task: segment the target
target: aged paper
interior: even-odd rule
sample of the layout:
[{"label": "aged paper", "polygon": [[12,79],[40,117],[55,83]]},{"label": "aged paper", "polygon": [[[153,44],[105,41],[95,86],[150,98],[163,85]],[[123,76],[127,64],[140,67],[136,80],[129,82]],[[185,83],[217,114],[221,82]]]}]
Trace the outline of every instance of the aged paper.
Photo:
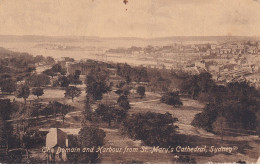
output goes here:
[{"label": "aged paper", "polygon": [[260,0],[76,0],[0,0],[0,163],[260,163],[260,21]]}]

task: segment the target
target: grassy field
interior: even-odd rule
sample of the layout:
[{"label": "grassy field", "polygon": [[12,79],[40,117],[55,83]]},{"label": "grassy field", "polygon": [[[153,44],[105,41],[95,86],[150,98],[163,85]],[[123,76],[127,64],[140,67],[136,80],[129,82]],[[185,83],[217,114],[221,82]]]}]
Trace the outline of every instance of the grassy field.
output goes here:
[{"label": "grassy field", "polygon": [[[152,112],[163,113],[168,112],[179,119],[178,125],[179,127],[178,132],[185,135],[185,140],[189,143],[191,147],[202,146],[217,146],[215,147],[228,146],[230,147],[237,146],[237,150],[231,153],[187,154],[195,158],[198,163],[212,162],[235,162],[240,159],[249,162],[256,162],[260,154],[260,140],[255,136],[225,136],[223,142],[219,136],[191,126],[190,124],[196,114],[201,112],[204,106],[205,105],[198,102],[198,101],[187,98],[182,98],[183,106],[177,108],[164,104],[160,102],[160,95],[152,92],[146,92],[146,96],[142,99],[136,93],[130,94],[129,98],[131,107],[129,114],[144,112]],[[53,127],[57,125],[64,127],[71,128],[81,128],[82,111],[84,110],[85,92],[85,86],[83,85],[77,87],[82,89],[82,94],[72,102],[72,100],[64,97],[64,90],[61,88],[44,88],[44,95],[40,97],[39,101],[47,103],[50,101],[58,101],[75,107],[75,110],[67,114],[65,118],[65,124],[62,126],[62,122],[61,118],[53,119],[55,118],[45,119],[37,121],[42,125],[39,127],[44,128]],[[172,163],[176,160],[175,157],[176,154],[168,153],[154,153],[129,152],[125,153],[105,153],[101,154],[103,164],[104,163],[116,163],[137,161],[163,163]],[[101,127],[106,132],[105,143],[104,147],[115,147],[124,149],[126,148],[138,148],[139,150],[144,146],[141,141],[131,139],[121,134],[120,130],[114,127],[108,127],[106,123],[101,123],[95,126]],[[113,92],[106,94],[104,94],[102,103],[116,103],[118,95]],[[36,96],[31,95],[28,99],[30,101],[37,100]],[[5,98],[13,99],[15,95],[9,95]],[[15,98],[18,101],[23,102],[23,99]],[[177,153],[177,155],[182,156],[183,154]]]},{"label": "grassy field", "polygon": [[[208,147],[213,146],[217,147],[226,146],[230,147],[237,146],[239,149],[231,153],[219,153],[197,154],[188,154],[197,160],[198,163],[204,163],[209,161],[216,162],[235,162],[240,159],[249,162],[255,162],[259,156],[259,146],[260,140],[255,136],[239,136],[235,137],[229,136],[225,136],[223,142],[218,136],[201,129],[191,126],[191,122],[196,114],[201,112],[204,106],[205,105],[198,102],[198,101],[187,98],[182,98],[183,106],[177,108],[164,104],[159,101],[161,95],[147,91],[146,97],[141,100],[137,94],[131,94],[129,99],[131,107],[129,114],[152,111],[151,112],[163,113],[168,112],[179,119],[178,125],[179,127],[178,132],[186,136],[185,140],[189,143],[191,147],[202,146],[206,145]],[[163,154],[155,153],[155,154],[135,152],[130,152],[126,153],[106,153],[102,154],[102,162],[107,163],[115,163],[136,161],[151,162],[151,161],[156,162],[171,163],[176,160],[175,157],[176,154]],[[143,146],[141,141],[135,141],[121,134],[119,130],[113,127],[108,127],[106,123],[102,123],[97,125],[102,128],[106,133],[105,143],[104,147],[114,147],[123,148],[127,147],[132,148],[140,148]],[[79,121],[82,116],[80,112],[84,110],[84,102],[85,98],[84,93],[73,102],[69,99],[62,98],[65,92],[53,90],[48,92],[56,92],[52,96],[58,99],[63,99],[63,102],[77,107],[77,112],[69,114],[66,117],[67,126],[72,127],[76,127],[80,126]],[[102,103],[115,103],[118,97],[119,96],[113,92],[106,94],[104,94]],[[81,90],[84,90],[83,86]],[[177,155],[183,155],[182,153]]]},{"label": "grassy field", "polygon": [[[129,114],[137,113],[142,112],[154,112],[163,113],[168,112],[179,119],[179,121],[177,124],[179,128],[178,132],[185,135],[185,141],[190,142],[190,147],[194,147],[198,146],[200,147],[205,146],[209,147],[213,146],[218,147],[233,147],[235,146],[239,149],[231,151],[233,153],[218,153],[186,154],[196,159],[196,161],[200,163],[213,162],[236,162],[241,159],[246,161],[255,163],[258,158],[260,153],[259,146],[260,140],[255,136],[247,135],[249,136],[239,136],[235,137],[229,136],[225,136],[223,142],[219,136],[215,135],[204,130],[194,127],[190,125],[193,119],[196,114],[201,112],[204,106],[205,105],[198,102],[198,101],[187,98],[182,98],[183,106],[178,108],[173,107],[162,103],[159,100],[160,96],[152,93],[148,93],[144,99],[135,100],[139,98],[134,95],[132,99],[130,98],[131,109],[129,110]],[[125,162],[129,162],[135,160],[137,161],[162,163],[172,163],[176,160],[175,157],[176,154],[158,154],[142,153],[106,153],[102,155],[103,162],[116,163]],[[105,147],[109,147],[109,146],[122,148],[126,147],[138,147],[140,150],[143,145],[141,141],[135,141],[126,137],[121,135],[120,131],[118,129],[104,128],[106,132],[106,142]],[[177,153],[177,155],[181,156],[185,155],[185,153]]]}]

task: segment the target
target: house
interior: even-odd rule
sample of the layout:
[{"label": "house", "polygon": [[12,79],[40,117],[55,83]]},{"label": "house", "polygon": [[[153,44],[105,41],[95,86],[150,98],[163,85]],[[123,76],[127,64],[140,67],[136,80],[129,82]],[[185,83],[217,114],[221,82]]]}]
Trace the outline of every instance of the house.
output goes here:
[{"label": "house", "polygon": [[208,70],[210,65],[213,65],[214,62],[212,61],[208,61],[202,60],[200,61],[196,61],[195,63],[195,67],[200,68],[207,70]]},{"label": "house", "polygon": [[217,47],[217,45],[215,44],[211,44],[211,50],[215,50]]},{"label": "house", "polygon": [[57,128],[51,128],[49,131],[49,132],[46,137],[46,148],[47,148],[52,151],[47,154],[48,158],[49,161],[58,162],[67,161],[67,156],[66,152],[57,152],[59,147],[63,148],[68,147],[68,138],[67,133]]},{"label": "house", "polygon": [[257,54],[258,52],[258,48],[255,46],[250,46],[247,50],[248,53],[251,54]]},{"label": "house", "polygon": [[256,164],[260,164],[260,155],[258,159],[256,162]]},{"label": "house", "polygon": [[230,54],[232,51],[232,49],[230,48],[221,48],[220,50],[220,54]]},{"label": "house", "polygon": [[91,60],[86,60],[88,61],[82,61],[78,63],[73,63],[69,65],[68,66],[68,73],[70,74],[74,74],[76,70],[80,70],[82,75],[87,75],[92,69],[101,68],[105,68],[108,66],[104,63]]}]

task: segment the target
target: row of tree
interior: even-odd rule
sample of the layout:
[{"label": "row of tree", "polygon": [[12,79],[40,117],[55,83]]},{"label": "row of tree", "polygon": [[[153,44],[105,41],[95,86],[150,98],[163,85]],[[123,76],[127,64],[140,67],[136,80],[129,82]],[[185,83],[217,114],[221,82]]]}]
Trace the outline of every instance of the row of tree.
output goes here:
[{"label": "row of tree", "polygon": [[[112,85],[108,83],[108,73],[104,70],[98,69],[96,70],[92,70],[86,77],[85,81],[86,87],[86,91],[85,110],[83,113],[82,127],[77,137],[74,137],[74,146],[82,148],[102,147],[104,145],[104,141],[106,134],[104,131],[95,126],[89,126],[86,121],[92,121],[94,117],[98,115],[101,116],[103,121],[107,121],[111,125],[111,120],[110,116],[114,115],[112,111],[116,110],[110,106],[106,106],[101,103],[98,108],[96,113],[92,113],[91,104],[103,98],[103,94],[110,91]],[[78,163],[99,163],[101,158],[100,157],[100,152],[95,151],[90,153],[69,153],[68,158],[69,162]]]},{"label": "row of tree", "polygon": [[[204,82],[204,90],[198,94],[198,99],[207,102],[207,104],[202,113],[197,114],[194,119],[192,123],[195,126],[203,128],[210,131],[223,134],[226,128],[227,129],[256,130],[259,124],[258,117],[260,107],[259,98],[259,91],[245,82],[240,82],[230,83],[226,86],[208,85],[210,83]],[[204,94],[203,99],[200,95]]]},{"label": "row of tree", "polygon": [[18,111],[18,107],[16,103],[11,102],[10,99],[0,99],[0,142],[3,148],[6,148],[6,154],[8,154],[8,150],[11,148],[15,147],[16,145],[16,137],[13,132],[13,128],[12,124],[7,120],[10,120],[12,114]]},{"label": "row of tree", "polygon": [[[175,106],[181,106],[182,103],[178,92],[174,92],[175,89],[179,90],[181,94],[187,94],[192,98],[208,104],[204,109],[202,113],[197,114],[192,124],[195,126],[203,128],[210,131],[219,132],[219,127],[242,129],[260,130],[259,125],[260,116],[259,107],[259,90],[257,90],[246,82],[235,82],[229,83],[225,86],[217,85],[212,78],[212,74],[205,72],[196,75],[192,75],[186,72],[160,69],[143,68],[135,67],[133,68],[126,64],[119,64],[116,66],[117,70],[117,74],[125,78],[125,80],[131,82],[132,80],[138,82],[149,82],[147,86],[152,91],[161,91],[165,94],[161,97],[161,102]],[[136,78],[140,75],[146,79]],[[118,89],[118,93],[123,92]],[[141,72],[137,70],[142,70]],[[143,80],[136,80],[141,79]]]}]

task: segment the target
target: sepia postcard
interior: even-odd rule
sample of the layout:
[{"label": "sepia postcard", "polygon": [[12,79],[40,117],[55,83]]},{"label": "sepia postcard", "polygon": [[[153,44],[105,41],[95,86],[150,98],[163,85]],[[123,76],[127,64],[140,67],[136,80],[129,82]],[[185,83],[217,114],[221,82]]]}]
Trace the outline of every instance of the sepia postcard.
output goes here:
[{"label": "sepia postcard", "polygon": [[221,163],[260,164],[260,0],[0,0],[0,163],[71,163],[146,164],[161,163],[178,164],[195,163],[210,164]]}]

